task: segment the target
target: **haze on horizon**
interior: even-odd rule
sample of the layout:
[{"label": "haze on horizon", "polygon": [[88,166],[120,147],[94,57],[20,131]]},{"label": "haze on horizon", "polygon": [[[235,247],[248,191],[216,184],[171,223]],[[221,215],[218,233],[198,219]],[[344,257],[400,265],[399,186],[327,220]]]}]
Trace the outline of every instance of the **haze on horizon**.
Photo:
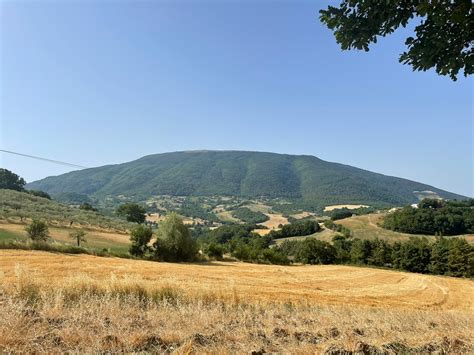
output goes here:
[{"label": "haze on horizon", "polygon": [[[341,52],[330,31],[318,21],[318,10],[328,4],[299,2],[262,3],[169,2],[73,2],[1,2],[0,7],[1,39],[0,68],[0,148],[91,167],[130,161],[150,154],[187,150],[241,150],[313,155],[324,160],[341,163],[388,175],[402,177],[468,196],[474,196],[472,98],[472,80],[461,77],[455,82],[431,72],[419,73],[397,62],[410,28],[381,40],[367,52]],[[11,170],[31,181],[74,169],[0,153],[0,166]]]}]

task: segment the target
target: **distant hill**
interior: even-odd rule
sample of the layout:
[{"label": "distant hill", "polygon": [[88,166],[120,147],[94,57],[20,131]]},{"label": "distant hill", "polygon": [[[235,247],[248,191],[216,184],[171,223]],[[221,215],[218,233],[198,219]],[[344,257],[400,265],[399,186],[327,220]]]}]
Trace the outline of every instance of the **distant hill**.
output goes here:
[{"label": "distant hill", "polygon": [[100,200],[110,197],[122,195],[137,200],[142,200],[155,195],[195,196],[220,195],[252,197],[283,198],[316,206],[349,203],[372,205],[376,204],[391,205],[402,205],[419,201],[416,194],[422,191],[432,192],[443,198],[450,199],[464,199],[465,197],[424,184],[400,178],[388,176],[337,163],[328,162],[312,156],[240,151],[186,151],[151,155],[126,163],[86,169],[44,179],[28,184],[26,188],[46,191],[54,197],[72,193]]}]

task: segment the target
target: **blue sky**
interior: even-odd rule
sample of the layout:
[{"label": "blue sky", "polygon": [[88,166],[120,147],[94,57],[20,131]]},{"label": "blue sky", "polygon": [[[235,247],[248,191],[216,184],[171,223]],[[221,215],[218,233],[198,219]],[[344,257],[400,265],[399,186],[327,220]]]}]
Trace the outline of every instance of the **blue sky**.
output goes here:
[{"label": "blue sky", "polygon": [[[251,150],[310,155],[390,175],[404,177],[470,196],[474,196],[473,175],[472,79],[461,78],[456,82],[431,72],[419,73],[397,62],[409,30],[401,30],[372,46],[370,52],[341,52],[331,32],[318,21],[318,10],[324,6],[322,2],[218,1],[169,1],[129,2],[109,1],[22,2],[2,1],[1,5],[0,148],[69,162],[91,167],[128,161],[153,153],[197,149]],[[69,171],[66,167],[0,153],[1,166],[15,171],[29,181]]]}]

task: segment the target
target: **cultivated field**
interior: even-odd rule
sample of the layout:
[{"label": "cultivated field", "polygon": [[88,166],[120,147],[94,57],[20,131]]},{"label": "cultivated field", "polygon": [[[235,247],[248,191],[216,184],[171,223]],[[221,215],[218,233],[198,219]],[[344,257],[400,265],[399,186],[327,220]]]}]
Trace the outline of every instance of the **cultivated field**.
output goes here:
[{"label": "cultivated field", "polygon": [[373,269],[341,266],[277,266],[222,262],[199,264],[173,264],[79,255],[68,255],[34,251],[0,250],[1,282],[3,293],[0,299],[0,351],[176,351],[180,352],[201,351],[229,352],[276,351],[300,353],[350,351],[395,353],[413,351],[473,352],[474,285],[471,280],[456,279]]},{"label": "cultivated field", "polygon": [[[94,230],[85,230],[87,243],[83,244],[88,248],[96,249],[100,250],[105,248],[115,252],[120,252],[127,253],[130,243],[129,234],[114,232],[109,232]],[[13,240],[26,241],[27,238],[25,230],[26,224],[0,223],[0,241],[5,240]],[[74,230],[74,228],[61,227],[49,227],[49,234],[51,239],[62,244],[76,245],[74,241],[68,234]]]},{"label": "cultivated field", "polygon": [[[405,241],[414,236],[424,237],[421,235],[416,235],[398,232],[385,229],[377,225],[382,222],[383,213],[378,213],[352,217],[335,221],[335,223],[340,224],[350,229],[352,232],[353,237],[364,239],[372,239],[376,237],[389,241],[395,242],[396,241]],[[474,235],[470,234],[468,235],[462,235],[469,243],[474,243]],[[434,236],[426,236],[432,238]]]},{"label": "cultivated field", "polygon": [[271,230],[272,229],[278,229],[278,226],[288,224],[288,219],[281,214],[275,213],[265,213],[269,218],[269,220],[259,224],[266,227]]}]

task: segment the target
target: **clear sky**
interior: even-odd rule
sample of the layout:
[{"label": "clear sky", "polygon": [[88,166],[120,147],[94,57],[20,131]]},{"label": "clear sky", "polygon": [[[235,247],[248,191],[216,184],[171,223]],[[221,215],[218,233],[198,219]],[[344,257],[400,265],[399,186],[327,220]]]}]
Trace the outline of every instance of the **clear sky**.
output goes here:
[{"label": "clear sky", "polygon": [[[324,2],[204,1],[85,1],[1,1],[0,148],[69,162],[91,167],[128,161],[153,153],[194,149],[251,150],[310,155],[390,175],[404,177],[470,196],[474,195],[473,168],[472,78],[453,81],[432,72],[420,73],[398,63],[409,29],[380,40],[369,52],[342,52],[330,31],[318,21],[318,12]],[[69,168],[0,153],[0,165],[16,172],[29,181],[66,172]]]}]

